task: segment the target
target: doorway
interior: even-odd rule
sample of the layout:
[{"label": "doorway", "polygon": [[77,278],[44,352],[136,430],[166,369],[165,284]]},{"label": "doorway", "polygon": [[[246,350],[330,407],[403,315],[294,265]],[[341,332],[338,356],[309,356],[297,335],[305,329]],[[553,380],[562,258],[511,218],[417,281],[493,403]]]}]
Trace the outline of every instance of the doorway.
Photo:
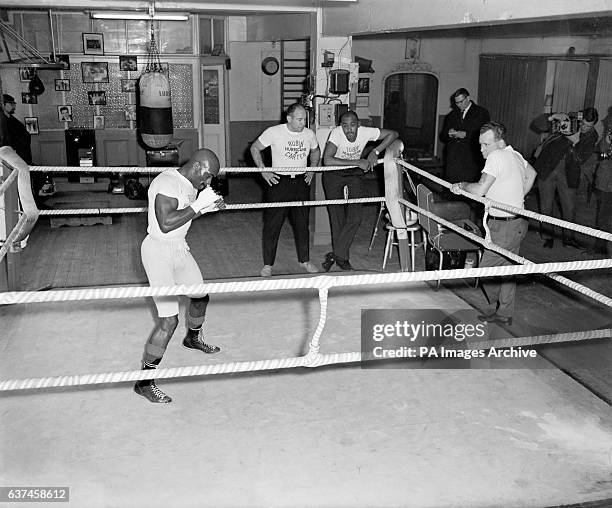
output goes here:
[{"label": "doorway", "polygon": [[383,127],[397,131],[404,144],[404,154],[410,158],[425,157],[433,157],[435,153],[437,113],[438,85],[438,78],[431,73],[419,72],[397,72],[387,76],[384,81],[384,96]]}]

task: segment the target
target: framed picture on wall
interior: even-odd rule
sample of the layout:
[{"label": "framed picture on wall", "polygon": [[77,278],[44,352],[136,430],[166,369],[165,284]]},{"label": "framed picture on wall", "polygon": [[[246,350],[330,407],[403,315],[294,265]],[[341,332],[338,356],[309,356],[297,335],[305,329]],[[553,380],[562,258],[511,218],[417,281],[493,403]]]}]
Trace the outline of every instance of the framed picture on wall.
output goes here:
[{"label": "framed picture on wall", "polygon": [[103,55],[104,53],[104,49],[103,34],[99,33],[83,33],[83,50],[84,54]]},{"label": "framed picture on wall", "polygon": [[94,115],[93,120],[94,129],[97,130],[101,130],[105,129],[105,117],[101,115]]},{"label": "framed picture on wall", "polygon": [[27,92],[23,92],[21,93],[22,99],[22,103],[25,104],[38,104],[37,95]]},{"label": "framed picture on wall", "polygon": [[407,38],[406,41],[405,55],[405,59],[412,60],[418,60],[420,56],[420,50],[421,40],[418,38]]},{"label": "framed picture on wall", "polygon": [[100,105],[107,105],[106,96],[106,91],[88,91],[88,99],[89,105],[99,106]]},{"label": "framed picture on wall", "polygon": [[136,80],[132,79],[121,79],[121,91],[125,93],[129,93],[136,92]]},{"label": "framed picture on wall", "polygon": [[119,65],[121,71],[137,71],[137,56],[119,56]]},{"label": "framed picture on wall", "polygon": [[55,91],[70,91],[70,80],[68,79],[55,79]]},{"label": "framed picture on wall", "polygon": [[136,121],[136,105],[134,104],[129,104],[124,106],[124,111],[125,119],[128,121]]},{"label": "framed picture on wall", "polygon": [[81,62],[82,74],[82,79],[83,83],[109,83],[108,62]]},{"label": "framed picture on wall", "polygon": [[58,115],[58,120],[61,122],[71,122],[73,121],[72,112],[72,106],[70,105],[59,105],[58,107],[57,105]]},{"label": "framed picture on wall", "polygon": [[370,78],[365,77],[367,78],[358,78],[358,82],[357,93],[362,94],[369,94],[370,88]]},{"label": "framed picture on wall", "polygon": [[39,134],[39,130],[38,117],[24,117],[24,122],[26,129],[30,134],[34,135]]},{"label": "framed picture on wall", "polygon": [[28,82],[34,77],[35,73],[35,69],[30,67],[24,67],[19,69],[20,77],[20,81],[23,82]]},{"label": "framed picture on wall", "polygon": [[369,97],[367,96],[361,96],[357,95],[356,100],[355,106],[358,107],[368,107],[369,105]]}]

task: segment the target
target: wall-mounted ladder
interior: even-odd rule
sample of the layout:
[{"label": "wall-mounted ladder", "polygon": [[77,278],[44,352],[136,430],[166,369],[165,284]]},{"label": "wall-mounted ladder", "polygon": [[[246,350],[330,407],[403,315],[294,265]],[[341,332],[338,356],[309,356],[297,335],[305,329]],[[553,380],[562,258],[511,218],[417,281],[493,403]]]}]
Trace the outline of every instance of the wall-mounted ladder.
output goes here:
[{"label": "wall-mounted ladder", "polygon": [[286,110],[288,106],[300,100],[303,94],[308,92],[308,86],[307,82],[310,71],[310,47],[309,40],[294,40],[289,41],[281,41],[281,107],[282,111]]}]

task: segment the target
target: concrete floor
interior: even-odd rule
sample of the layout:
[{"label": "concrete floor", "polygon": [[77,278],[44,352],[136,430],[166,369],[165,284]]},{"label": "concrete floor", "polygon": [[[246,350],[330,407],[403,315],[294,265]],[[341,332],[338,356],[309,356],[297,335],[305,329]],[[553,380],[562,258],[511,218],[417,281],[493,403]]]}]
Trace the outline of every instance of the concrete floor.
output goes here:
[{"label": "concrete floor", "polygon": [[[1,393],[0,486],[70,486],[72,507],[296,506],[539,507],[600,501],[596,506],[612,506],[612,414],[608,404],[541,357],[511,369],[425,370],[392,368],[360,369],[357,365],[165,380],[158,384],[175,399],[169,406],[153,406],[135,395],[128,384]],[[149,299],[20,305],[0,307],[0,369],[2,379],[135,369],[153,322],[153,308]],[[214,296],[207,322],[210,341],[223,346],[223,353],[211,359],[180,347],[183,328],[177,331],[163,362],[166,367],[293,356],[304,351],[316,325],[319,304],[313,291]],[[361,308],[470,308],[467,302],[445,287],[436,293],[426,283],[406,286],[356,288],[332,291],[322,352],[359,350]],[[222,275],[233,260],[221,254],[232,251],[243,276],[259,264],[258,244],[243,236],[242,252],[224,247],[226,236],[218,237],[208,232],[217,244],[191,247],[207,260],[202,268]],[[106,253],[86,262],[91,271],[81,270],[78,252],[72,255],[66,285],[81,277],[111,279],[120,267],[138,282],[129,262],[108,263]],[[381,261],[382,240],[367,254],[368,227],[354,256],[361,267],[376,269]],[[105,227],[106,235],[95,234],[105,245],[123,229],[118,225],[57,230],[41,229],[43,237]],[[278,269],[291,271],[294,261],[289,236],[284,235]],[[31,260],[24,260],[24,273],[44,260],[44,249],[30,251]],[[239,234],[248,234],[251,225],[234,220]],[[605,323],[606,311],[591,305],[589,309]],[[519,286],[524,295],[533,290],[531,283]],[[73,240],[73,251],[90,248]],[[37,246],[36,229],[29,244]]]},{"label": "concrete floor", "polygon": [[[2,393],[2,463],[0,485],[70,486],[73,507],[417,506],[548,506],[612,498],[612,412],[609,406],[541,358],[518,369],[466,370],[363,369],[345,366],[159,381],[160,386],[175,398],[169,406],[155,406],[134,395],[129,384]],[[2,321],[7,324],[0,363],[3,378],[100,372],[134,369],[152,320],[152,308],[145,300],[131,299],[126,301],[37,304],[1,309]],[[206,327],[224,352],[212,359],[180,347],[180,329],[163,360],[166,367],[291,356],[304,350],[317,322],[318,305],[313,292],[216,295]],[[322,352],[359,350],[361,308],[462,308],[466,305],[449,291],[434,292],[421,283],[405,287],[333,291]]]}]

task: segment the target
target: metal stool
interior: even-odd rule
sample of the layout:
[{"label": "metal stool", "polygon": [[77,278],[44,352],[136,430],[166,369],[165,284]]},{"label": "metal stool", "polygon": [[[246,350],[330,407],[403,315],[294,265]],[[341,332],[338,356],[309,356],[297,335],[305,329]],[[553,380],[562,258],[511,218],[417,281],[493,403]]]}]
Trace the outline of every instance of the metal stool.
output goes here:
[{"label": "metal stool", "polygon": [[368,250],[371,250],[375,239],[378,233],[379,225],[380,221],[384,214],[386,209],[385,203],[384,201],[380,203],[380,207],[372,234]]},{"label": "metal stool", "polygon": [[[387,229],[387,237],[385,247],[383,262],[382,266],[384,271],[388,259],[391,259],[393,247],[398,245],[397,238],[397,233],[398,229],[390,224],[386,224],[384,229]],[[415,240],[415,233],[422,229],[418,223],[416,223],[403,228],[410,234],[410,238],[409,242],[411,251],[411,270],[415,272],[415,246],[423,244],[423,241],[417,243]]]}]

